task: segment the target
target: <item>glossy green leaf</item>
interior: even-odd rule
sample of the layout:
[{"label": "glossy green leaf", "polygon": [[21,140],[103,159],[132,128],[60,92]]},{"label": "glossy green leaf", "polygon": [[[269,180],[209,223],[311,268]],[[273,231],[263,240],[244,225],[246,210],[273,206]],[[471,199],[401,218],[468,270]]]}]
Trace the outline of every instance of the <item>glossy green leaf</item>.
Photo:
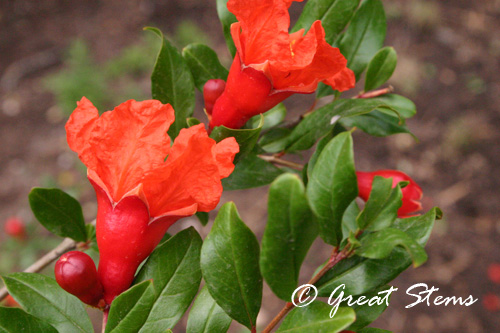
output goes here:
[{"label": "glossy green leaf", "polygon": [[368,63],[376,53],[383,45],[386,34],[386,20],[383,6],[381,0],[365,0],[361,5],[354,15],[347,29],[339,43],[339,48],[341,52],[348,60],[347,67],[351,69],[355,73],[357,80],[366,67]]},{"label": "glossy green leaf", "polygon": [[418,267],[427,261],[427,255],[422,246],[401,230],[393,228],[387,228],[385,229],[371,233],[361,239],[361,247],[355,252],[360,256],[373,259],[379,259],[386,258],[396,246],[403,247],[412,257],[414,267]]},{"label": "glossy green leaf", "polygon": [[285,127],[277,127],[279,128],[274,128],[268,131],[261,136],[258,143],[260,148],[262,148],[265,152],[270,153],[276,153],[284,151],[288,143],[288,137],[292,131],[292,129]]},{"label": "glossy green leaf", "polygon": [[[387,308],[390,300],[390,294],[387,302],[381,302],[381,304],[375,303],[371,305],[367,303],[362,305],[355,304],[353,308],[356,314],[356,321],[350,325],[347,329],[353,331],[357,332],[361,329],[368,325],[378,318]],[[380,299],[384,299],[388,293],[392,293],[389,286],[384,286],[368,293],[362,294],[367,298],[359,301],[361,302],[377,297]]]},{"label": "glossy green leaf", "polygon": [[334,245],[338,245],[342,238],[342,232],[341,223],[344,212],[350,204],[357,196],[358,191],[357,186],[357,180],[354,165],[352,136],[350,132],[343,132],[331,140],[325,147],[318,158],[310,177],[307,189],[307,195],[309,199],[310,205],[318,220],[320,235],[327,244]]},{"label": "glossy green leaf", "polygon": [[47,323],[27,313],[21,309],[17,308],[0,307],[0,332],[5,333],[32,332],[57,333],[56,329]]},{"label": "glossy green leaf", "polygon": [[[279,103],[268,111],[262,114],[264,118],[262,128],[263,131],[271,128],[279,124],[284,121],[287,112],[286,108],[283,103]],[[261,122],[261,115],[256,115],[249,120],[246,125],[250,128],[257,128]]]},{"label": "glossy green leaf", "polygon": [[213,129],[209,136],[217,142],[219,142],[226,138],[231,137],[235,138],[239,146],[239,153],[234,157],[235,164],[251,152],[255,146],[258,140],[260,133],[262,129],[263,122],[263,118],[264,117],[260,116],[261,120],[260,125],[253,129],[234,129],[228,128],[224,126],[218,126]]},{"label": "glossy green leaf", "polygon": [[228,75],[228,70],[223,66],[221,64],[216,53],[209,47],[203,44],[194,43],[188,45],[182,50],[182,54],[191,71],[195,85],[199,91],[203,92],[203,87],[208,80],[213,79],[221,79],[226,80]]},{"label": "glossy green leaf", "polygon": [[81,242],[87,241],[87,233],[83,216],[82,209],[78,201],[64,192],[58,189],[33,188],[29,195],[29,201],[31,209],[37,219],[46,229],[55,234],[62,237],[68,237]]},{"label": "glossy green leaf", "polygon": [[206,212],[198,212],[195,214],[198,219],[203,226],[206,226],[209,221],[209,214]]},{"label": "glossy green leaf", "polygon": [[290,297],[298,285],[298,279],[301,265],[311,245],[318,233],[316,224],[305,195],[305,188],[298,176],[293,174],[283,174],[274,181],[269,189],[268,208],[268,218],[262,241],[262,247],[260,265],[263,277],[274,293],[283,300],[290,301]]},{"label": "glossy green leaf", "polygon": [[292,31],[297,31],[301,29],[309,30],[313,22],[320,19],[325,32],[325,40],[330,44],[332,44],[339,34],[345,27],[353,15],[359,3],[359,0],[308,0],[299,18]]},{"label": "glossy green leaf", "polygon": [[253,188],[263,186],[270,183],[284,172],[270,163],[263,160],[256,155],[252,153],[240,160],[236,165],[234,170],[230,176],[222,180],[222,184],[225,191]]},{"label": "glossy green leaf", "polygon": [[302,120],[294,129],[288,137],[287,151],[291,152],[299,150],[305,150],[311,148],[317,140],[328,133],[334,126],[339,119],[345,119],[358,118],[360,115],[368,113],[380,107],[388,107],[385,104],[375,99],[340,99],[324,106],[316,110]]},{"label": "glossy green leaf", "polygon": [[178,233],[156,248],[139,272],[134,283],[152,279],[155,292],[155,301],[144,324],[138,332],[159,332],[173,327],[186,311],[197,293],[201,279],[201,273],[199,265],[200,253],[202,242],[201,238],[194,228],[190,227]]},{"label": "glossy green leaf", "polygon": [[416,113],[416,107],[414,103],[409,99],[400,95],[394,94],[388,94],[375,98],[380,102],[390,107],[391,109],[382,108],[377,111],[379,111],[387,114],[394,117],[396,116],[394,112],[395,110],[399,116],[406,119],[413,117]]},{"label": "glossy green leaf", "polygon": [[236,18],[227,8],[227,4],[228,0],[216,0],[217,10],[218,15],[221,22],[226,43],[232,57],[234,57],[236,53],[236,49],[230,32],[230,27],[232,23],[237,22]]},{"label": "glossy green leaf", "polygon": [[216,302],[209,293],[207,286],[204,286],[198,295],[190,311],[187,324],[186,332],[191,333],[196,333],[227,332],[232,320]]},{"label": "glossy green leaf", "polygon": [[365,86],[364,90],[367,91],[372,90],[377,88],[386,82],[392,75],[396,67],[397,63],[397,55],[395,50],[391,47],[386,47],[379,50],[371,60],[368,66],[366,74],[365,82]]},{"label": "glossy green leaf", "polygon": [[170,127],[168,131],[169,136],[173,139],[178,135],[181,129],[187,127],[186,119],[192,115],[195,104],[195,88],[191,72],[186,62],[178,50],[165,38],[160,30],[155,28],[148,27],[144,29],[154,32],[162,41],[162,45],[156,61],[151,77],[152,98],[160,101],[165,104],[170,103],[175,111],[175,121]]},{"label": "glossy green leaf", "polygon": [[372,187],[368,201],[367,201],[363,210],[356,220],[357,226],[362,230],[366,230],[377,231],[389,227],[396,220],[398,210],[402,204],[402,195],[399,183],[395,188],[392,188],[392,178],[386,178],[378,176],[375,176],[373,180]]},{"label": "glossy green leaf", "polygon": [[250,329],[256,326],[256,318],[261,305],[263,283],[259,268],[259,245],[255,236],[240,218],[234,203],[230,202],[222,206],[214,222],[212,229],[203,244],[201,255],[201,267],[208,290],[219,306],[232,318]]},{"label": "glossy green leaf", "polygon": [[[318,296],[323,297],[328,297],[332,291],[340,285],[345,283],[345,295],[359,295],[380,287],[388,283],[411,265],[411,256],[403,249],[396,246],[389,256],[383,259],[369,259],[360,257],[356,255],[341,261],[329,271],[317,282],[318,292]],[[393,227],[402,230],[420,245],[424,246],[430,235],[435,219],[441,217],[441,212],[438,208],[434,208],[424,215],[402,219],[398,219],[394,222]]]},{"label": "glossy green leaf", "polygon": [[343,239],[347,239],[350,234],[354,233],[358,229],[357,227],[356,220],[359,215],[360,211],[359,207],[355,200],[353,200],[344,213],[342,220],[342,227]]},{"label": "glossy green leaf", "polygon": [[355,319],[355,313],[352,308],[344,307],[339,307],[333,318],[330,318],[330,314],[332,307],[319,301],[315,301],[306,306],[295,308],[285,317],[277,332],[292,332],[296,333],[309,332],[326,332],[331,333],[338,332],[349,326]]},{"label": "glossy green leaf", "polygon": [[46,322],[60,332],[92,332],[92,324],[85,310],[82,302],[74,296],[66,292],[57,284],[55,280],[46,276],[35,273],[14,273],[3,277],[4,282],[10,295],[30,314]]},{"label": "glossy green leaf", "polygon": [[331,129],[324,137],[320,139],[316,147],[315,151],[309,160],[308,164],[307,165],[307,178],[310,179],[312,174],[312,171],[320,155],[324,148],[330,141],[334,136],[333,132]]},{"label": "glossy green leaf", "polygon": [[112,303],[109,314],[105,332],[113,332],[117,333],[122,332],[124,333],[129,332],[131,333],[139,331],[146,321],[156,298],[154,287],[151,281],[145,281],[132,287],[118,296]]},{"label": "glossy green leaf", "polygon": [[411,133],[402,120],[392,115],[380,112],[379,110],[375,110],[367,114],[363,114],[355,117],[345,118],[339,120],[342,125],[346,127],[356,127],[373,136],[383,137],[400,133]]}]

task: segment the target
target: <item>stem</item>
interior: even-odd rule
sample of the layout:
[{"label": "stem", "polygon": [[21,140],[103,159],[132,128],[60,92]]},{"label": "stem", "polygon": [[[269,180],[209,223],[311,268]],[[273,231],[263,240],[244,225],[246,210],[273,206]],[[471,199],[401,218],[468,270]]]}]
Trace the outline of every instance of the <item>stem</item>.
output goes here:
[{"label": "stem", "polygon": [[[337,246],[332,251],[330,258],[327,263],[307,284],[313,285],[322,277],[332,268],[339,262],[344,259],[350,255],[352,251],[349,251],[346,246],[340,253]],[[280,312],[276,316],[261,333],[269,333],[288,313],[288,312],[294,308],[294,304],[291,302],[287,302]]]},{"label": "stem", "polygon": [[300,164],[281,159],[281,158],[274,156],[259,155],[257,156],[264,160],[271,163],[288,167],[297,170],[301,171],[302,170],[304,166]]},{"label": "stem", "polygon": [[104,333],[105,331],[105,330],[107,323],[109,312],[109,308],[108,308],[104,310],[103,313],[102,327],[101,332]]},{"label": "stem", "polygon": [[376,97],[393,92],[394,90],[395,89],[391,86],[388,87],[368,92],[361,93],[354,98],[372,98]]},{"label": "stem", "polygon": [[[69,238],[65,238],[58,246],[46,254],[22,272],[31,273],[35,273],[40,271],[59,258],[63,254],[68,251],[76,249],[79,244],[81,244]],[[7,288],[3,286],[0,290],[0,301],[2,301],[8,294]],[[95,220],[91,222],[94,226],[96,222]]]}]

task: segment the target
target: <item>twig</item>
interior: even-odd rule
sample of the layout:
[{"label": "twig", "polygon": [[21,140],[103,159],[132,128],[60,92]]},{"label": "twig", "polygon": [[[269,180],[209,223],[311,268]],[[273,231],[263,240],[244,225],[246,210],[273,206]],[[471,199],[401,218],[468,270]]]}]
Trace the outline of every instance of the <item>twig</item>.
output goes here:
[{"label": "twig", "polygon": [[[348,257],[352,252],[352,250],[349,250],[347,245],[341,252],[338,252],[338,247],[335,247],[332,252],[329,260],[325,266],[306,284],[313,285],[340,261]],[[261,333],[269,333],[288,313],[288,312],[294,308],[294,304],[291,302],[287,302],[280,312],[278,314],[268,325]],[[297,296],[296,300],[299,298]]]},{"label": "twig", "polygon": [[[31,273],[35,273],[40,271],[59,258],[63,254],[68,251],[76,249],[79,244],[81,244],[69,238],[65,238],[58,246],[46,254],[22,272]],[[7,287],[0,288],[0,302],[8,295]],[[95,220],[90,223],[95,225]]]},{"label": "twig", "polygon": [[259,155],[257,156],[264,160],[271,163],[288,167],[297,170],[301,171],[302,170],[304,166],[300,164],[281,159],[281,158],[274,156]]},{"label": "twig", "polygon": [[361,93],[354,98],[372,98],[376,97],[390,93],[394,91],[394,87],[390,86],[389,87],[376,90],[372,91],[366,92]]}]

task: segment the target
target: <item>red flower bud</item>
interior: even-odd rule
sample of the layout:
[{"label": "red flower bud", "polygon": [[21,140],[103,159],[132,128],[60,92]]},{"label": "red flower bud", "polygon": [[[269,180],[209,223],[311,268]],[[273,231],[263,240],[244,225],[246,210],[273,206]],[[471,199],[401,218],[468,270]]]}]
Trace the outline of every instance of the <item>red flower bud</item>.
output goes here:
[{"label": "red flower bud", "polygon": [[223,93],[226,83],[223,79],[213,79],[212,80],[208,80],[205,84],[203,88],[203,93],[205,105],[205,109],[208,115],[212,115],[212,110],[216,101],[220,96]]},{"label": "red flower bud", "polygon": [[403,218],[413,216],[411,214],[422,209],[422,206],[419,200],[422,198],[423,194],[419,185],[403,172],[395,170],[378,170],[380,171],[368,172],[356,172],[358,183],[359,197],[366,201],[368,200],[372,187],[373,178],[376,176],[381,176],[385,178],[393,178],[393,188],[401,181],[409,181],[410,183],[402,189],[403,201],[402,205],[398,211],[398,216]]},{"label": "red flower bud", "polygon": [[17,239],[22,240],[26,238],[26,234],[25,225],[23,221],[19,218],[15,217],[10,217],[6,222],[4,226],[4,230],[6,234],[12,237]]},{"label": "red flower bud", "polygon": [[492,293],[488,293],[483,296],[483,307],[487,310],[491,312],[495,312],[500,310],[500,298],[496,295]]},{"label": "red flower bud", "polygon": [[103,298],[103,289],[98,277],[96,268],[92,259],[85,253],[78,251],[71,251],[62,255],[55,265],[55,277],[58,284],[67,292],[76,296],[83,302],[89,305],[97,307],[101,307],[104,303],[100,302]]},{"label": "red flower bud", "polygon": [[7,295],[7,296],[4,301],[3,305],[7,307],[20,307],[19,303],[10,295]]},{"label": "red flower bud", "polygon": [[500,284],[500,263],[492,263],[488,268],[488,276],[491,281],[497,284]]}]

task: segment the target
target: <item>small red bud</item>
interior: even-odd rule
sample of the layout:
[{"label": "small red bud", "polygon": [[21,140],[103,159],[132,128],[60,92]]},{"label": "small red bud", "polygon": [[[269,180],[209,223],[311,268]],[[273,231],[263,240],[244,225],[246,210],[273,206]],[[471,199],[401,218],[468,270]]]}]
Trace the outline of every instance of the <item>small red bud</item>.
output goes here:
[{"label": "small red bud", "polygon": [[98,277],[96,268],[92,259],[85,253],[78,251],[71,251],[62,255],[55,265],[55,277],[58,284],[66,291],[78,297],[83,302],[92,306],[98,307],[102,307],[103,289]]},{"label": "small red bud", "polygon": [[210,115],[212,114],[212,110],[216,100],[220,97],[224,90],[226,85],[225,81],[221,79],[211,79],[206,82],[203,88],[203,93],[205,105],[206,112]]},{"label": "small red bud", "polygon": [[490,293],[483,295],[483,307],[487,310],[493,312],[499,311],[500,309],[500,299],[497,295]]},{"label": "small red bud", "polygon": [[26,231],[24,222],[19,218],[17,217],[10,217],[6,222],[4,226],[4,230],[6,234],[12,237],[20,240],[24,240],[26,237]]},{"label": "small red bud", "polygon": [[500,284],[500,263],[492,263],[488,268],[488,276],[491,281],[497,284]]},{"label": "small red bud", "polygon": [[7,295],[7,296],[4,301],[4,306],[11,307],[20,307],[19,303],[10,295]]}]

